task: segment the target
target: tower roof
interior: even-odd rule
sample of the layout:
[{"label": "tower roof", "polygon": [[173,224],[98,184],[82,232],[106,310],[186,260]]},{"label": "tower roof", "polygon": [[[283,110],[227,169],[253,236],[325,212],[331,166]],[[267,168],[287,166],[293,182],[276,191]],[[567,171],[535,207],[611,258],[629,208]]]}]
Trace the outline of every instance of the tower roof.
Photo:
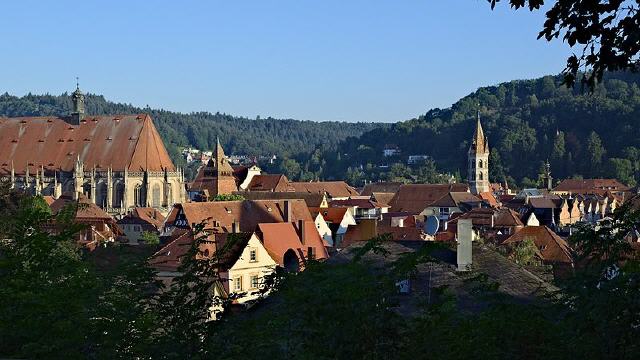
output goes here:
[{"label": "tower roof", "polygon": [[477,118],[477,122],[476,127],[472,141],[469,152],[476,153],[484,153],[488,152],[488,142],[484,134],[480,119],[480,113],[478,110]]},{"label": "tower roof", "polygon": [[214,161],[214,168],[221,172],[228,173],[229,176],[233,173],[233,169],[230,165],[227,160],[223,149],[219,141],[219,138],[217,138],[216,148],[215,148],[212,160]]}]

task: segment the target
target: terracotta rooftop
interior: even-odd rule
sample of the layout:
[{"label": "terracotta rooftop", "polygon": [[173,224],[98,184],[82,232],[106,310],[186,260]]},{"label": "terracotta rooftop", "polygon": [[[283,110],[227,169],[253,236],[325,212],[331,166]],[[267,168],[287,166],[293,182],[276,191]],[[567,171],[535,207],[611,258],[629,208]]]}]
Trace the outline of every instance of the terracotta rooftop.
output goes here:
[{"label": "terracotta rooftop", "polygon": [[323,217],[325,221],[336,224],[340,224],[342,221],[345,215],[348,211],[348,207],[331,207],[329,208],[310,208],[309,210],[314,214],[318,213]]},{"label": "terracotta rooftop", "polygon": [[364,209],[372,209],[386,207],[388,206],[385,204],[381,204],[373,200],[369,199],[346,199],[344,200],[333,200],[329,203],[331,207],[356,207]]},{"label": "terracotta rooftop", "polygon": [[313,220],[304,200],[294,199],[292,200],[258,200],[203,202],[176,204],[167,218],[167,224],[173,221],[178,211],[183,211],[188,224],[198,224],[204,221],[207,229],[222,232],[231,232],[233,222],[238,223],[240,227],[237,231],[244,232],[253,232],[259,223],[273,223],[286,222],[285,202],[289,202],[291,214],[290,221]]},{"label": "terracotta rooftop", "polygon": [[109,222],[114,221],[112,217],[99,207],[93,203],[82,194],[77,201],[69,196],[64,195],[54,201],[50,206],[53,213],[57,213],[68,205],[77,204],[77,210],[75,218],[79,220],[103,220]]},{"label": "terracotta rooftop", "polygon": [[449,192],[428,206],[443,207],[458,207],[462,203],[474,203],[482,201],[478,197],[468,192]]},{"label": "terracotta rooftop", "polygon": [[347,197],[359,195],[355,188],[352,187],[343,181],[324,181],[320,182],[291,182],[291,184],[295,190],[297,192],[320,193],[318,194],[327,193],[329,197],[335,198],[338,197]]},{"label": "terracotta rooftop", "polygon": [[13,163],[16,174],[24,174],[28,166],[30,173],[35,173],[42,165],[47,172],[60,171],[72,171],[78,156],[86,169],[106,169],[111,166],[114,171],[164,171],[175,171],[174,166],[154,125],[150,116],[145,114],[133,115],[87,116],[77,125],[71,125],[62,118],[56,117],[40,117],[0,118],[0,174],[9,174]]},{"label": "terracotta rooftop", "polygon": [[392,212],[401,212],[420,213],[427,207],[450,192],[466,192],[470,189],[467,184],[461,184],[416,184],[402,185],[389,203]]},{"label": "terracotta rooftop", "polygon": [[631,189],[615,179],[565,179],[553,190],[558,191],[565,191],[575,193],[588,193],[594,191],[604,190],[627,191]]},{"label": "terracotta rooftop", "polygon": [[396,193],[394,193],[375,192],[371,194],[372,198],[372,199],[381,204],[388,205],[395,194]]},{"label": "terracotta rooftop", "polygon": [[559,263],[564,263],[571,264],[572,262],[571,250],[566,241],[546,226],[525,226],[507,239],[502,243],[503,245],[514,244],[529,239],[533,240],[541,254],[544,261]]},{"label": "terracotta rooftop", "polygon": [[124,217],[117,222],[120,224],[127,223],[131,220],[137,219],[146,222],[151,225],[153,225],[156,229],[160,229],[162,227],[165,217],[157,210],[153,208],[145,207],[136,207]]},{"label": "terracotta rooftop", "polygon": [[247,200],[271,200],[294,199],[301,199],[305,201],[308,207],[320,207],[324,199],[324,195],[320,194],[303,192],[281,192],[259,191],[255,191],[253,192],[236,192],[233,194],[241,195]]},{"label": "terracotta rooftop", "polygon": [[247,191],[263,191],[280,192],[295,191],[295,190],[285,175],[281,174],[263,174],[261,175],[255,175],[251,180],[247,188]]},{"label": "terracotta rooftop", "polygon": [[369,183],[365,185],[360,195],[370,196],[375,193],[393,193],[397,192],[400,187],[403,184],[399,182],[379,182],[375,183]]},{"label": "terracotta rooftop", "polygon": [[304,234],[300,234],[300,228],[291,223],[263,223],[258,225],[258,234],[269,254],[280,266],[284,266],[284,258],[285,254],[289,249],[293,250],[300,261],[304,262],[308,257],[308,247],[314,248],[314,257],[319,260],[328,258],[328,254],[321,238],[316,229],[314,221],[304,221]]}]

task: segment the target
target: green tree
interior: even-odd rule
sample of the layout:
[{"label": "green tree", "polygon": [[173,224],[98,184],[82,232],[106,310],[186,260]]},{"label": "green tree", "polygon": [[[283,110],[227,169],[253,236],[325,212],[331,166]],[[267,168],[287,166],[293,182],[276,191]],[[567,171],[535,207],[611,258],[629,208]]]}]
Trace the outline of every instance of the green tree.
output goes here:
[{"label": "green tree", "polygon": [[605,152],[602,142],[598,134],[594,131],[592,131],[588,138],[587,145],[587,151],[589,156],[586,158],[588,162],[585,167],[587,169],[590,171],[591,176],[595,176],[599,173],[602,162]]}]

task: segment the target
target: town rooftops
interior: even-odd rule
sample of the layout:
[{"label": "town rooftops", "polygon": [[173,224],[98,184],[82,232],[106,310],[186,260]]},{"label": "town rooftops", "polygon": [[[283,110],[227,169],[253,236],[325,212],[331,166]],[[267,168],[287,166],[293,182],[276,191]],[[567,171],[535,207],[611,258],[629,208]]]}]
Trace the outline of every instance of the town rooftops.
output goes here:
[{"label": "town rooftops", "polygon": [[80,195],[78,200],[75,200],[69,196],[64,195],[54,201],[50,206],[53,213],[57,213],[67,206],[73,205],[77,205],[77,209],[75,218],[79,220],[95,220],[109,222],[115,222],[112,217],[99,207],[93,203],[84,195]]},{"label": "town rooftops", "polygon": [[78,158],[82,161],[85,169],[106,169],[110,167],[115,171],[175,171],[174,166],[167,152],[150,116],[145,114],[131,115],[87,116],[77,125],[72,125],[63,118],[57,117],[34,117],[0,118],[0,175],[10,174],[13,167],[16,174],[25,174],[28,166],[30,173],[34,173],[42,167],[49,173],[56,171],[72,171]]},{"label": "town rooftops", "polygon": [[371,209],[387,207],[387,204],[380,204],[375,201],[370,199],[356,198],[349,198],[351,199],[337,200],[332,200],[329,204],[333,207],[355,207],[363,209]]},{"label": "town rooftops", "polygon": [[318,182],[290,182],[296,192],[304,192],[321,194],[325,193],[332,198],[337,198],[355,196],[359,195],[356,189],[352,187],[343,181],[322,181]]},{"label": "town rooftops", "polygon": [[[194,224],[205,223],[205,229],[221,232],[253,232],[259,223],[271,223],[304,220],[313,220],[305,201],[297,198],[289,200],[256,200],[205,202],[199,202],[176,204],[167,218],[166,224],[170,225],[175,221],[178,214],[183,213],[188,227]],[[233,224],[239,225],[239,229],[233,229]]]},{"label": "town rooftops", "polygon": [[[198,256],[208,257],[212,258],[216,252],[220,252],[220,258],[217,264],[221,269],[227,269],[233,266],[242,253],[253,233],[220,233],[208,235],[206,240],[202,242],[199,251],[201,252]],[[149,261],[150,265],[160,271],[177,271],[180,266],[184,256],[188,253],[195,239],[192,231],[185,231],[177,234],[177,236],[154,254]]]},{"label": "town rooftops", "polygon": [[565,179],[553,190],[560,192],[583,193],[600,193],[605,190],[622,191],[627,191],[631,189],[615,179],[603,179]]},{"label": "town rooftops", "polygon": [[408,212],[416,214],[421,212],[427,207],[450,192],[468,192],[469,188],[467,184],[455,183],[457,184],[417,184],[401,185],[398,191],[389,203],[392,212]]}]

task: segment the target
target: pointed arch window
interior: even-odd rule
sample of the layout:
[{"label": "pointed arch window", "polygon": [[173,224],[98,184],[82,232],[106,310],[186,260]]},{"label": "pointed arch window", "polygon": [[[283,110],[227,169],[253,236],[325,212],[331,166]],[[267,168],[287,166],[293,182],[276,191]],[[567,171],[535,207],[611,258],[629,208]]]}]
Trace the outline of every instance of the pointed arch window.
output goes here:
[{"label": "pointed arch window", "polygon": [[152,207],[157,208],[161,207],[161,192],[160,185],[156,183],[156,184],[153,185],[152,192]]}]

